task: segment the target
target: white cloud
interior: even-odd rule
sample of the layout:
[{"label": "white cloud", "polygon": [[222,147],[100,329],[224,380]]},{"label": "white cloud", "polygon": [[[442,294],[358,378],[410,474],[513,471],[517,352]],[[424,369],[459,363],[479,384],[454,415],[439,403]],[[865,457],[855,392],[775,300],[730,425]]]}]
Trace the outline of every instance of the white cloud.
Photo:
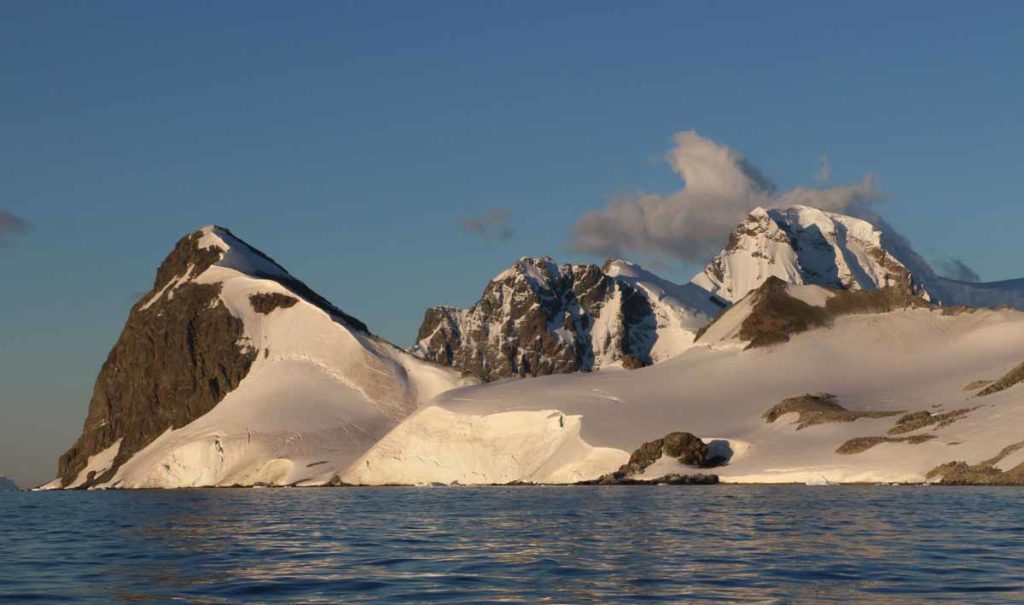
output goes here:
[{"label": "white cloud", "polygon": [[871,213],[870,205],[880,198],[870,174],[861,182],[846,186],[813,188],[799,187],[787,192],[778,192],[776,186],[735,150],[689,131],[674,136],[675,147],[666,155],[667,162],[685,183],[684,189],[669,195],[645,194],[622,197],[610,201],[603,209],[585,214],[572,227],[571,245],[574,250],[608,256],[622,256],[630,252],[665,256],[685,261],[705,261],[721,249],[733,228],[755,207],[779,207],[797,204],[813,206],[826,210],[860,215]]}]

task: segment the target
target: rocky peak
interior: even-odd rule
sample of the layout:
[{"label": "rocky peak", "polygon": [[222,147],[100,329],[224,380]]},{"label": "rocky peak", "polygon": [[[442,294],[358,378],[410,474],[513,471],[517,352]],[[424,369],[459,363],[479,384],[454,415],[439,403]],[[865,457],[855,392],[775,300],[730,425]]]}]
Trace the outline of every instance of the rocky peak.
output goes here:
[{"label": "rocky peak", "polygon": [[[167,430],[182,427],[209,411],[241,382],[257,357],[256,343],[250,341],[234,300],[226,304],[223,294],[225,281],[239,276],[273,281],[292,294],[242,299],[256,314],[293,305],[301,298],[328,313],[333,320],[357,331],[366,331],[366,326],[335,307],[267,256],[222,227],[209,225],[180,239],[157,270],[153,288],[132,307],[121,335],[110,352],[97,377],[82,435],[59,460],[58,473],[62,486],[87,487],[108,480],[125,461]],[[100,469],[81,477],[86,466]]]},{"label": "rocky peak", "polygon": [[671,284],[626,261],[608,261],[602,269],[593,264],[558,264],[549,257],[533,258],[523,257],[488,283],[480,300],[469,309],[438,307],[427,310],[413,350],[423,358],[465,370],[485,380],[521,376],[592,370],[617,365],[629,368],[647,366],[692,344],[693,334],[720,310],[707,293],[695,286]]},{"label": "rocky peak", "polygon": [[[541,375],[561,372],[595,369],[595,344],[590,336],[608,301],[617,293],[620,300],[630,300],[633,294],[594,266],[585,264],[559,265],[549,257],[532,258],[523,257],[488,283],[480,299],[472,308],[463,310],[446,307],[428,309],[418,334],[414,352],[426,359],[465,370],[485,380],[491,380],[513,376]],[[603,343],[597,343],[597,350],[602,350]]]},{"label": "rocky peak", "polygon": [[[272,258],[235,235],[227,228],[215,225],[209,225],[183,237],[159,267],[152,291],[143,298],[143,310],[147,309],[166,293],[185,283],[199,281],[206,283],[216,283],[225,277],[224,272],[237,272],[254,278],[274,281],[329,314],[335,319],[355,329],[366,332],[368,328],[364,323],[340,310],[326,299],[293,276]],[[212,268],[221,270],[207,273]]]},{"label": "rocky peak", "polygon": [[894,286],[910,289],[914,287],[910,272],[884,245],[881,230],[865,220],[805,206],[793,206],[774,209],[755,208],[731,234],[726,248],[709,263],[704,270],[693,279],[694,283],[731,302],[736,302],[771,277],[776,277],[787,283],[816,285],[854,290],[870,290]]}]

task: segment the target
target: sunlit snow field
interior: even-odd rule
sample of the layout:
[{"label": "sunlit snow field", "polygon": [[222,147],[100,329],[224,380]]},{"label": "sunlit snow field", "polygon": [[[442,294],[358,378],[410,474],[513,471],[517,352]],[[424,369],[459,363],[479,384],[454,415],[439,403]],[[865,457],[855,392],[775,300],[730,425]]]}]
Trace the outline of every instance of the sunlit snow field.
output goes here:
[{"label": "sunlit snow field", "polygon": [[1024,589],[1024,491],[1012,488],[737,486],[706,487],[579,487],[228,489],[122,492],[0,493],[0,602],[162,602],[233,603],[407,601],[464,602],[630,602],[634,601],[879,602],[1021,602]]}]

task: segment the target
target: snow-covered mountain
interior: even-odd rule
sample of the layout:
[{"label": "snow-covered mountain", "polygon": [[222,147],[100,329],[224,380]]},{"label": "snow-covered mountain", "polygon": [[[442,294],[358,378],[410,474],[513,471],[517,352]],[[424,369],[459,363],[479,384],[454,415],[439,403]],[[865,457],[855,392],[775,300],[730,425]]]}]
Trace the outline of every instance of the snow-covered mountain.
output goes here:
[{"label": "snow-covered mountain", "polygon": [[4,476],[0,476],[0,492],[13,492],[20,491],[20,489],[14,481]]},{"label": "snow-covered mountain", "polygon": [[708,264],[704,271],[693,278],[693,283],[731,302],[738,301],[772,276],[792,284],[809,284],[855,290],[872,290],[883,287],[912,288],[913,278],[909,270],[882,245],[882,232],[868,221],[804,206],[793,206],[779,209],[756,208],[731,234],[727,247]]},{"label": "snow-covered mountain", "polygon": [[60,460],[58,479],[47,487],[168,487],[329,481],[407,415],[443,390],[471,382],[455,371],[423,361],[371,334],[363,323],[339,310],[267,256],[220,227],[210,226],[182,238],[160,267],[152,290],[133,307],[123,331],[98,376],[82,436]]},{"label": "snow-covered mountain", "polygon": [[980,307],[1011,306],[1024,309],[1024,279],[985,283],[960,282],[942,277],[900,237],[885,224],[877,225],[867,220],[804,206],[792,206],[784,208],[755,209],[734,230],[725,249],[710,261],[703,271],[693,278],[692,283],[731,302],[737,302],[772,276],[787,283],[869,291],[887,287],[895,287],[914,293],[925,300],[946,306],[961,305]]},{"label": "snow-covered mountain", "polygon": [[723,308],[708,293],[692,285],[680,286],[661,279],[638,266],[624,261],[608,261],[602,269],[593,264],[558,264],[550,258],[522,258],[487,284],[480,300],[469,309],[438,307],[427,310],[413,350],[423,358],[470,372],[485,380],[530,375],[534,376],[621,366],[636,367],[650,364],[677,354],[692,344],[695,333]]},{"label": "snow-covered mountain", "polygon": [[[365,324],[338,309],[265,255],[221,227],[207,227],[183,238],[159,268],[153,288],[134,307],[97,380],[82,436],[60,460],[59,477],[47,488],[424,483],[569,482],[592,479],[628,466],[632,450],[667,441],[667,435],[695,434],[722,465],[714,470],[726,481],[950,481],[1024,482],[1024,438],[1017,429],[1024,420],[1024,311],[960,306],[1024,305],[1024,280],[976,285],[942,278],[884,225],[802,206],[754,211],[734,232],[726,248],[688,285],[673,284],[629,262],[559,265],[549,258],[523,258],[488,282],[481,299],[469,309],[429,309],[412,352],[403,351],[370,333]],[[641,478],[694,471],[673,455],[640,468]],[[530,375],[534,380],[497,380]]]}]

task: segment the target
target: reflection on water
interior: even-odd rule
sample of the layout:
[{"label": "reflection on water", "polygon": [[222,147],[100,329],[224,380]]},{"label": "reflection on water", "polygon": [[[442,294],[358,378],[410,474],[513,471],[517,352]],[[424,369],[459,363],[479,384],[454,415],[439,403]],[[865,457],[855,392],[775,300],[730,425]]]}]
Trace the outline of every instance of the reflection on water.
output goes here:
[{"label": "reflection on water", "polygon": [[699,487],[592,487],[292,489],[3,494],[0,500],[0,601],[137,602],[179,600],[202,603],[402,601],[549,601],[553,602],[666,601],[949,601],[1020,602],[1024,594],[1024,491],[1008,488],[727,486]]}]

